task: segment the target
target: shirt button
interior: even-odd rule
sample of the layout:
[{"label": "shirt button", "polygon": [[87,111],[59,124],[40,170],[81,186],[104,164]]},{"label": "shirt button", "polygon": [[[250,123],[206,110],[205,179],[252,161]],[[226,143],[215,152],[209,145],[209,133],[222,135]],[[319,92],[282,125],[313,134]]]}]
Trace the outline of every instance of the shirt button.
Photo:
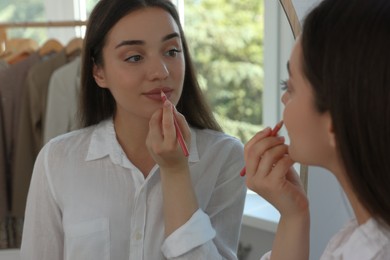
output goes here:
[{"label": "shirt button", "polygon": [[139,232],[137,232],[135,236],[136,240],[141,240],[142,238],[142,234]]}]

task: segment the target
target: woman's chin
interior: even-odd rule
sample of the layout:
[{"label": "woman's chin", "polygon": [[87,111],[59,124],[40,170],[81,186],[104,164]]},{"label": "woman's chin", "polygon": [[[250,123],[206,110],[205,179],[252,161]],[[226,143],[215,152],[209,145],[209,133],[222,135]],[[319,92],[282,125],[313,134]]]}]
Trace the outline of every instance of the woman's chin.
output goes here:
[{"label": "woman's chin", "polygon": [[306,164],[304,158],[308,158],[304,156],[302,156],[299,152],[299,148],[298,151],[292,143],[288,146],[288,153],[290,157],[293,161],[297,163]]}]

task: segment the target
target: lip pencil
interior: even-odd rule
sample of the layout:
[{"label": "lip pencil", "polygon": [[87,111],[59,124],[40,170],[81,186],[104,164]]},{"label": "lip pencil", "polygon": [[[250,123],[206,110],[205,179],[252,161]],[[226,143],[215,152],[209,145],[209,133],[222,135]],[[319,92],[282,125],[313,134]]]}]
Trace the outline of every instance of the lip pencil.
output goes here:
[{"label": "lip pencil", "polygon": [[[184,157],[188,157],[189,155],[188,149],[185,142],[176,118],[175,113],[173,113],[174,124],[176,132],[177,139],[180,145],[184,155],[186,156]],[[161,93],[161,97],[163,104],[167,99],[167,98],[164,92],[162,90]]]},{"label": "lip pencil", "polygon": [[[282,127],[283,125],[283,121],[280,121],[280,122],[276,124],[274,128],[272,130],[269,136],[276,136],[279,131]],[[246,172],[246,168],[245,167],[241,170],[240,175],[241,176],[245,176]]]}]

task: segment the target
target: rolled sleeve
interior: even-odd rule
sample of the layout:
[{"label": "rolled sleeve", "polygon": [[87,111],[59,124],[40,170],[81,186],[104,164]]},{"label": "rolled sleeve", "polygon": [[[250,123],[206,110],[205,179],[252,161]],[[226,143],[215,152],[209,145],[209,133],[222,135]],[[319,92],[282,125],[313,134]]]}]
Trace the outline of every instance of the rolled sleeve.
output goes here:
[{"label": "rolled sleeve", "polygon": [[208,215],[204,213],[201,209],[198,209],[186,223],[166,238],[163,244],[161,249],[163,253],[166,258],[172,258],[177,257],[211,240],[215,237],[216,233],[212,226]]}]

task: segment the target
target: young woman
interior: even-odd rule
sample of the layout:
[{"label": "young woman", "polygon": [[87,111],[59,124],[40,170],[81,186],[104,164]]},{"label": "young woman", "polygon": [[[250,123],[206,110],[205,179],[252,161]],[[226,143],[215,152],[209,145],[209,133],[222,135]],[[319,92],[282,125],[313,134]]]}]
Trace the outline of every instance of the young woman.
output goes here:
[{"label": "young woman", "polygon": [[[82,74],[81,115],[85,128],[53,139],[42,149],[36,161],[28,198],[21,253],[23,259],[51,260],[58,259],[116,259],[235,259],[245,196],[245,182],[237,175],[244,164],[242,144],[236,139],[223,134],[208,108],[196,80],[188,49],[175,7],[167,0],[100,0],[91,14],[85,39]],[[189,158],[184,155],[176,137],[175,119],[189,149]],[[169,98],[162,103],[161,91]]]},{"label": "young woman", "polygon": [[289,78],[286,83],[286,91],[281,99],[285,106],[283,119],[291,141],[289,146],[284,144],[284,137],[271,137],[269,127],[255,136],[245,146],[247,185],[274,205],[280,211],[281,216],[272,251],[264,256],[263,259],[297,259],[301,260],[309,258],[309,214],[308,201],[297,176],[291,168],[294,161],[306,164],[324,167],[333,173],[343,188],[354,211],[355,218],[330,241],[321,259],[390,259],[390,163],[388,150],[390,146],[390,2],[386,0],[324,0],[305,19],[302,33],[293,50],[288,64]]}]

